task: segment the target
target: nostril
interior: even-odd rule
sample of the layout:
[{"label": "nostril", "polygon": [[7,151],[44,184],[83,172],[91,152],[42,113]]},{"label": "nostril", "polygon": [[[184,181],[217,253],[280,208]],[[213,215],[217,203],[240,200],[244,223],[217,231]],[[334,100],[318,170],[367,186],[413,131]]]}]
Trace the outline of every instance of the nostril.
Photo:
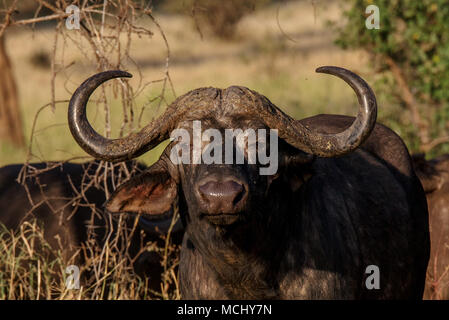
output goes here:
[{"label": "nostril", "polygon": [[219,200],[228,201],[233,204],[238,203],[242,198],[244,194],[244,189],[243,185],[234,181],[230,180],[225,182],[209,181],[199,187],[199,190],[203,197],[210,201],[214,201]]},{"label": "nostril", "polygon": [[[234,197],[233,201],[233,205],[237,204],[243,197],[245,193],[245,190],[243,186],[239,184],[239,186],[238,191],[236,191],[235,197]],[[237,187],[236,189],[237,190]]]}]

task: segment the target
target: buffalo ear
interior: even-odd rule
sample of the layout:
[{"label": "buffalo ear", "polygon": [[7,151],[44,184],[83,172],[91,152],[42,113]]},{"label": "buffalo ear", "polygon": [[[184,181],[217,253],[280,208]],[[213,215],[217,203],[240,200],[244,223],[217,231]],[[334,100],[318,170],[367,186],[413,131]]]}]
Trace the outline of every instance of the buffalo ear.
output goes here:
[{"label": "buffalo ear", "polygon": [[432,161],[427,161],[424,154],[416,154],[412,156],[413,165],[416,173],[424,189],[425,193],[430,193],[440,188],[443,183],[443,179],[440,175],[438,171],[434,162]]},{"label": "buffalo ear", "polygon": [[429,174],[427,175],[420,172],[417,172],[418,177],[423,187],[424,192],[427,193],[431,193],[437,190],[442,186],[443,182],[443,178],[442,178],[436,174],[433,175]]},{"label": "buffalo ear", "polygon": [[111,213],[121,213],[142,214],[145,218],[154,219],[167,218],[167,215],[170,214],[171,209],[177,200],[177,184],[167,171],[163,170],[152,170],[151,168],[120,186],[106,203],[106,210]]}]

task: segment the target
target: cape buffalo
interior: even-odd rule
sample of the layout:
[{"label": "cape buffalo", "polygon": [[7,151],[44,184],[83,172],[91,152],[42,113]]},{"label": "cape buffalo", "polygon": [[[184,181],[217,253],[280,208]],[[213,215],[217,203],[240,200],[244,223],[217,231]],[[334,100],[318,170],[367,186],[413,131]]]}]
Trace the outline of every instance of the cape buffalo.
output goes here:
[{"label": "cape buffalo", "polygon": [[[97,133],[87,121],[86,106],[91,93],[102,83],[113,78],[132,76],[124,71],[106,71],[90,77],[74,93],[69,104],[68,120],[71,132],[77,142],[85,151],[98,159],[116,161],[137,157],[169,138],[173,139],[156,163],[139,176],[120,186],[106,204],[106,209],[112,213],[142,214],[154,219],[166,217],[167,213],[178,210],[185,228],[179,269],[180,289],[184,299],[422,299],[429,252],[428,212],[424,192],[414,172],[408,151],[401,139],[385,126],[375,124],[377,112],[375,95],[363,79],[348,70],[336,67],[320,67],[317,72],[332,74],[346,81],[357,94],[360,106],[357,118],[331,115],[322,115],[298,121],[289,117],[262,95],[245,87],[233,86],[224,89],[202,88],[191,91],[175,100],[160,117],[138,132],[121,139],[110,140]],[[279,168],[268,174],[261,174],[267,165]],[[256,160],[253,151],[255,130],[258,135]],[[231,136],[231,146],[228,133],[240,130],[243,135]],[[217,145],[220,133],[225,135],[225,142]]]},{"label": "cape buffalo", "polygon": [[416,172],[423,186],[427,199],[429,211],[429,221],[431,244],[431,251],[424,295],[424,299],[449,299],[449,155],[444,155],[428,161],[425,160],[424,155],[414,155],[413,158]]},{"label": "cape buffalo", "polygon": [[[75,163],[33,163],[25,166],[21,164],[11,165],[0,168],[0,203],[2,207],[0,211],[0,223],[4,224],[9,230],[17,230],[23,222],[35,219],[43,230],[45,239],[53,249],[60,249],[64,260],[68,262],[73,255],[84,245],[88,242],[99,250],[103,248],[110,230],[113,230],[113,236],[118,232],[117,225],[114,220],[110,221],[103,211],[103,206],[106,200],[105,188],[112,191],[115,186],[114,181],[124,180],[125,172],[131,176],[143,171],[146,167],[142,164],[130,161],[125,163],[121,166],[114,166],[114,170],[107,174],[97,161],[79,164]],[[156,252],[141,252],[141,242],[158,241],[160,246],[164,245],[161,240],[159,232],[165,232],[170,221],[164,221],[158,224],[142,220],[135,228],[133,233],[121,231],[120,235],[124,238],[122,242],[129,244],[127,251],[131,258],[136,258],[134,267],[137,274],[149,276],[150,288],[156,291],[160,291],[162,269],[161,258]],[[80,266],[85,263],[83,254],[76,254],[76,260],[71,262]],[[182,234],[175,230],[172,235],[175,242],[181,243]],[[130,218],[124,226],[129,230],[133,229],[135,220]],[[22,184],[17,181],[18,177],[27,170],[29,171]],[[95,174],[100,180],[95,182]],[[143,239],[140,231],[145,231]]]}]

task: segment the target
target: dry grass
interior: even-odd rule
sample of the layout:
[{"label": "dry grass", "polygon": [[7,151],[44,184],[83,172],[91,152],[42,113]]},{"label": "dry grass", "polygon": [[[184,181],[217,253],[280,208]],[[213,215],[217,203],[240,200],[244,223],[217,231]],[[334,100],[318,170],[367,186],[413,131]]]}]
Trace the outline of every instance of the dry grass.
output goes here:
[{"label": "dry grass", "polygon": [[[124,224],[119,225],[118,230],[105,243],[103,247],[99,247],[92,241],[87,241],[75,252],[71,256],[65,257],[66,248],[54,248],[48,244],[42,230],[36,220],[22,223],[18,231],[10,231],[0,224],[0,291],[0,300],[9,299],[51,299],[62,300],[67,299],[90,300],[107,299],[111,300],[164,299],[179,299],[180,297],[176,268],[179,261],[179,248],[171,243],[169,238],[165,239],[167,245],[161,248],[154,242],[143,243],[140,252],[155,252],[160,255],[164,265],[160,289],[151,288],[149,284],[151,275],[139,277],[135,272],[133,265],[135,258],[130,256],[125,245],[120,247],[118,239],[122,238],[126,239],[130,236]],[[77,290],[68,287],[68,278],[70,274],[66,268],[71,265],[78,266],[80,271],[80,286]]]}]

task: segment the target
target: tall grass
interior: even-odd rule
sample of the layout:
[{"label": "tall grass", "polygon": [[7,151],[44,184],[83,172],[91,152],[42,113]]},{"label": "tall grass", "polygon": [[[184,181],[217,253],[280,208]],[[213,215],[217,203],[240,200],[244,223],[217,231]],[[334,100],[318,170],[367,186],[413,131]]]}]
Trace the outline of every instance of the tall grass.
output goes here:
[{"label": "tall grass", "polygon": [[[167,247],[163,246],[159,247],[153,242],[143,244],[141,251],[155,252],[166,258],[161,260],[167,265],[158,292],[149,286],[150,276],[140,276],[135,273],[133,265],[133,260],[125,249],[117,247],[116,240],[123,236],[122,230],[115,234],[102,248],[89,241],[85,243],[70,256],[66,256],[65,248],[57,248],[51,247],[44,236],[44,232],[35,220],[22,223],[20,228],[14,231],[7,229],[4,225],[0,225],[0,300],[7,299],[55,299],[60,300],[71,299],[88,300],[107,299],[115,300],[132,299],[180,299],[178,282],[176,272],[178,249],[167,241]],[[77,265],[80,270],[80,289],[71,289],[68,282],[68,278],[71,274],[66,268],[71,265]]]}]

